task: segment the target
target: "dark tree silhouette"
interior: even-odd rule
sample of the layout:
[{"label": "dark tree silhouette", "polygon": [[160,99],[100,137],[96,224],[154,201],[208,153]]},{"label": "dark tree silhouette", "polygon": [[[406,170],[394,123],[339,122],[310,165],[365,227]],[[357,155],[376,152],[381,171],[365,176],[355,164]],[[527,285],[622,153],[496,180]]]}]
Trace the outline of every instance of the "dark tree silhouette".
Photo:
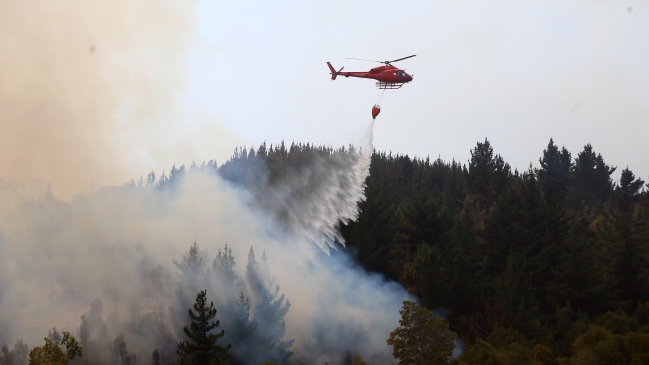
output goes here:
[{"label": "dark tree silhouette", "polygon": [[152,354],[151,363],[151,365],[160,365],[160,357],[158,349],[155,349]]},{"label": "dark tree silhouette", "polygon": [[605,164],[601,154],[596,154],[590,144],[586,144],[582,152],[579,153],[573,166],[573,195],[579,199],[585,201],[590,204],[597,203],[603,203],[608,199],[613,189],[613,183],[610,176],[616,169],[616,167],[610,167]]},{"label": "dark tree silhouette", "polygon": [[476,148],[471,150],[471,157],[468,170],[467,179],[473,191],[477,193],[491,201],[498,195],[507,184],[511,176],[511,168],[500,155],[494,155],[490,142],[485,138],[484,143],[477,142]]},{"label": "dark tree silhouette", "polygon": [[234,271],[235,261],[232,255],[232,248],[226,244],[222,252],[220,249],[213,262],[213,268],[222,278],[226,280],[233,285],[237,278],[237,276]]},{"label": "dark tree silhouette", "polygon": [[187,276],[197,276],[199,272],[200,267],[202,263],[202,257],[200,257],[198,250],[198,244],[195,240],[189,251],[188,255],[183,255],[183,259],[180,263],[175,260],[173,260],[174,265],[181,271],[180,278]]},{"label": "dark tree silhouette", "polygon": [[215,344],[224,335],[224,331],[217,333],[210,333],[219,326],[219,321],[209,323],[216,317],[217,311],[214,307],[212,302],[207,307],[206,291],[200,291],[197,295],[195,305],[187,311],[191,320],[190,324],[184,327],[183,330],[189,341],[182,341],[178,344],[177,353],[181,359],[181,364],[196,365],[207,365],[220,362],[222,358],[226,355],[230,345],[222,346]]},{"label": "dark tree silhouette", "polygon": [[560,151],[551,138],[547,148],[543,152],[543,156],[539,160],[541,168],[536,171],[537,178],[542,188],[553,193],[561,200],[566,196],[570,175],[570,170],[572,166],[572,158],[570,153],[563,146]]},{"label": "dark tree silhouette", "polygon": [[[290,307],[290,302],[286,299],[284,294],[279,294],[280,287],[275,284],[275,278],[270,275],[265,250],[262,255],[261,261],[257,263],[252,246],[248,256],[248,262],[246,270],[246,277],[254,295],[254,310],[256,317],[254,343],[255,351],[259,361],[266,360],[285,363],[294,353],[288,349],[293,345],[294,340],[284,340],[286,329],[284,318]],[[244,301],[239,303],[246,313],[249,309],[245,300],[241,295],[240,299]]]},{"label": "dark tree silhouette", "polygon": [[636,178],[632,171],[627,167],[621,173],[618,190],[622,193],[622,197],[630,202],[634,202],[637,200],[640,189],[644,186],[644,182],[641,178]]},{"label": "dark tree silhouette", "polygon": [[121,332],[120,332],[113,342],[111,347],[114,363],[124,365],[136,365],[138,358],[135,354],[129,354],[126,347],[126,343]]}]

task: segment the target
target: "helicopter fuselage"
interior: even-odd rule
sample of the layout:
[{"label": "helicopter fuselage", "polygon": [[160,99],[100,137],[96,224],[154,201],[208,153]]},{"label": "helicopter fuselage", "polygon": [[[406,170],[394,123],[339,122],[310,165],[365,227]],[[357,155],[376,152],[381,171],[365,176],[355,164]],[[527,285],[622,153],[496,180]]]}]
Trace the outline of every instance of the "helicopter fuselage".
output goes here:
[{"label": "helicopter fuselage", "polygon": [[391,65],[386,65],[373,68],[369,71],[365,72],[336,72],[336,76],[352,77],[373,79],[385,83],[406,83],[412,81],[414,78],[403,70]]}]

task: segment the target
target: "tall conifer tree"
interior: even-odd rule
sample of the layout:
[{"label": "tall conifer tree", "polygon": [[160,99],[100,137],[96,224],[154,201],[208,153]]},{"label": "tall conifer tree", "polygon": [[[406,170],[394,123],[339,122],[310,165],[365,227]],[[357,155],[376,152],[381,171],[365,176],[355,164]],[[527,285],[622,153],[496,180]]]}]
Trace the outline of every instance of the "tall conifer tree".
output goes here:
[{"label": "tall conifer tree", "polygon": [[190,308],[187,312],[191,320],[190,324],[184,327],[183,331],[190,341],[182,341],[178,344],[177,353],[181,358],[181,364],[196,365],[208,365],[216,363],[220,363],[221,358],[225,356],[231,345],[221,346],[216,344],[217,340],[224,336],[224,331],[217,333],[210,333],[219,326],[219,321],[209,323],[215,318],[217,311],[214,307],[212,302],[207,307],[206,291],[200,291],[197,295],[195,304],[193,305],[194,311]]},{"label": "tall conifer tree", "polygon": [[543,156],[539,160],[541,168],[535,171],[539,182],[543,189],[552,193],[561,200],[566,196],[567,188],[569,183],[570,171],[572,164],[572,158],[570,153],[563,146],[560,151],[554,142],[552,138],[543,152]]}]

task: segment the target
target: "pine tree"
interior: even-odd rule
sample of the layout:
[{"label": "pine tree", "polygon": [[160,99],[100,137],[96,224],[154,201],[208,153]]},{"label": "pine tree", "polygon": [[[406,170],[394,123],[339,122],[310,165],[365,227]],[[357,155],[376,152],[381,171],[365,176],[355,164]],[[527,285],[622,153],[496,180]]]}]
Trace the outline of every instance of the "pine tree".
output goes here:
[{"label": "pine tree", "polygon": [[30,352],[28,347],[22,340],[18,340],[14,345],[11,351],[6,344],[3,344],[0,349],[1,350],[0,359],[0,364],[7,365],[26,365],[28,358]]},{"label": "pine tree", "polygon": [[58,345],[61,341],[61,335],[56,329],[56,327],[53,327],[52,330],[50,330],[48,334],[48,338]]},{"label": "pine tree", "polygon": [[79,332],[80,341],[82,346],[87,347],[91,342],[93,336],[101,343],[107,335],[107,326],[102,318],[103,306],[101,300],[97,298],[92,301],[90,310],[87,316],[85,313],[81,316],[81,322]]},{"label": "pine tree", "polygon": [[499,155],[494,156],[493,149],[486,137],[484,143],[477,142],[476,148],[471,150],[470,149],[471,157],[467,176],[467,180],[472,188],[472,191],[477,193],[491,202],[502,190],[508,183],[511,177],[511,169],[508,163],[505,163],[503,158]]},{"label": "pine tree", "polygon": [[173,263],[180,272],[178,276],[180,280],[180,285],[178,285],[176,294],[180,304],[180,306],[177,310],[182,313],[182,309],[192,305],[193,301],[192,302],[193,295],[206,285],[203,267],[203,253],[200,251],[196,239],[190,247],[188,253],[183,255],[182,260],[179,262],[174,259]]},{"label": "pine tree", "polygon": [[92,364],[103,363],[110,357],[109,348],[110,341],[108,338],[108,329],[106,324],[102,317],[103,307],[101,300],[97,298],[91,302],[89,313],[84,313],[81,317],[81,323],[78,330],[79,336],[79,342],[84,351],[85,355],[81,362],[83,364]]},{"label": "pine tree", "polygon": [[135,354],[129,354],[126,348],[126,343],[121,333],[115,338],[111,347],[113,354],[114,363],[124,365],[136,365],[138,358]]},{"label": "pine tree", "polygon": [[202,263],[202,258],[199,254],[197,241],[195,240],[189,251],[188,255],[184,255],[182,260],[179,264],[174,258],[173,262],[176,267],[181,271],[181,278],[189,276],[197,276],[199,272],[200,267]]},{"label": "pine tree", "polygon": [[611,281],[607,284],[612,285],[612,292],[616,294],[617,299],[627,302],[626,310],[630,310],[638,302],[643,302],[649,295],[649,287],[646,267],[648,263],[644,252],[646,245],[639,233],[641,225],[633,213],[624,195],[621,200],[617,214],[613,214],[599,226],[599,233],[607,251],[607,255],[611,260]]},{"label": "pine tree", "polygon": [[235,304],[233,323],[232,336],[233,339],[238,342],[245,342],[253,336],[257,326],[257,322],[254,320],[250,320],[250,309],[251,305],[249,299],[244,296],[242,291]]},{"label": "pine tree", "polygon": [[230,351],[231,355],[238,360],[252,361],[255,356],[250,354],[258,352],[257,346],[258,344],[257,322],[250,319],[250,300],[243,295],[241,291],[239,297],[235,304],[227,336],[228,340],[232,342],[233,345]]},{"label": "pine tree", "polygon": [[600,313],[607,310],[610,305],[610,293],[604,289],[604,272],[600,268],[602,264],[594,234],[589,227],[590,221],[578,216],[572,219],[566,238],[556,256],[557,264],[552,271],[552,281],[546,285],[547,291],[547,300],[555,306],[563,306],[569,301],[574,308],[591,314]]},{"label": "pine tree", "polygon": [[232,255],[232,248],[226,244],[223,251],[219,250],[218,253],[213,262],[213,269],[224,279],[229,283],[233,285],[237,278],[237,276],[234,271],[235,261]]},{"label": "pine tree", "polygon": [[586,144],[582,152],[579,153],[573,166],[572,177],[573,183],[571,184],[573,189],[573,195],[579,200],[583,200],[590,204],[597,203],[603,203],[608,199],[613,189],[613,183],[610,176],[616,169],[605,164],[601,154],[596,154],[590,144]]},{"label": "pine tree", "polygon": [[636,179],[635,175],[626,167],[621,173],[620,179],[620,183],[618,188],[623,198],[630,202],[635,202],[638,197],[640,189],[644,186],[644,181],[639,178]]},{"label": "pine tree", "polygon": [[478,142],[476,148],[470,150],[471,158],[469,162],[469,166],[467,179],[474,190],[478,192],[482,195],[484,195],[488,192],[489,176],[494,167],[493,158],[493,149],[486,137],[484,143]]},{"label": "pine tree", "polygon": [[558,148],[554,143],[552,138],[543,152],[543,156],[539,160],[541,167],[535,171],[539,182],[543,189],[547,191],[551,191],[559,200],[565,198],[569,181],[572,162],[571,154],[563,146],[560,152]]},{"label": "pine tree", "polygon": [[598,154],[595,161],[595,191],[596,197],[602,201],[606,201],[610,196],[613,190],[614,185],[611,177],[612,173],[616,171],[616,167],[610,167],[604,163],[604,160],[600,153]]},{"label": "pine tree", "polygon": [[257,354],[261,359],[279,362],[286,362],[293,352],[288,350],[293,344],[295,340],[284,340],[286,329],[284,318],[290,307],[290,302],[286,299],[284,294],[279,294],[279,286],[275,285],[275,278],[271,277],[269,270],[265,250],[262,255],[261,262],[256,261],[252,246],[248,256],[246,275],[249,285],[253,292],[253,306],[257,324],[254,343],[257,348]]},{"label": "pine tree", "polygon": [[206,291],[203,290],[198,293],[196,299],[196,303],[193,305],[194,311],[190,308],[188,314],[191,320],[190,324],[184,327],[183,331],[190,341],[182,341],[178,344],[177,353],[181,358],[181,364],[196,365],[208,365],[220,362],[222,357],[226,355],[231,346],[229,345],[224,346],[216,345],[217,340],[224,336],[224,331],[217,333],[209,333],[219,326],[219,321],[209,323],[216,317],[217,311],[214,307],[212,302],[207,307]]},{"label": "pine tree", "polygon": [[445,245],[445,255],[438,260],[443,266],[441,271],[445,273],[449,295],[444,306],[452,309],[451,314],[465,314],[474,313],[479,306],[479,300],[486,275],[482,275],[484,255],[478,249],[474,214],[473,201],[466,196],[463,209],[458,213],[453,226],[447,233],[447,241]]},{"label": "pine tree", "polygon": [[157,348],[153,351],[151,361],[151,365],[160,365],[160,357],[158,349]]}]

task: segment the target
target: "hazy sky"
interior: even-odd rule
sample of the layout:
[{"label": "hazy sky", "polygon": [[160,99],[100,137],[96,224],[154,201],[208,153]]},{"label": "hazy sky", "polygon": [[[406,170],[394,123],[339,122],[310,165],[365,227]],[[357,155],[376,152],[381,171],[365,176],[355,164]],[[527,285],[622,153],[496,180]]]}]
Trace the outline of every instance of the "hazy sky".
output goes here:
[{"label": "hazy sky", "polygon": [[565,145],[575,156],[587,142],[611,164],[623,168],[627,165],[638,175],[648,181],[649,87],[649,3],[642,1],[419,1],[221,2],[203,1],[199,6],[198,33],[210,48],[194,50],[191,57],[186,104],[194,110],[204,110],[248,146],[263,141],[307,141],[337,145],[355,141],[360,122],[370,119],[370,108],[382,96],[371,80],[339,78],[331,82],[325,62],[330,60],[336,68],[364,71],[379,64],[344,59],[350,57],[387,61],[416,53],[416,57],[396,64],[414,75],[414,82],[398,90],[387,90],[381,102],[382,111],[377,120],[374,143],[377,149],[418,156],[466,161],[477,140],[490,139],[495,150],[515,167],[525,170],[531,161],[538,167],[538,159],[552,136],[558,145]]},{"label": "hazy sky", "polygon": [[[51,181],[54,195],[66,197],[93,185],[117,184],[177,165],[216,158],[224,163],[236,145],[257,146],[262,142],[276,143],[282,140],[332,145],[358,144],[375,102],[383,106],[375,130],[375,147],[380,150],[466,162],[476,142],[488,137],[495,149],[514,167],[525,170],[531,161],[535,165],[551,137],[576,155],[587,142],[619,171],[628,165],[638,176],[649,181],[649,145],[645,141],[649,133],[649,5],[646,1],[280,1],[197,1],[151,0],[141,1],[67,0],[67,5],[53,6],[46,0],[33,0],[22,2],[0,0],[0,177],[28,181],[37,177]],[[344,59],[348,57],[388,60],[413,54],[418,56],[396,64],[415,76],[413,82],[399,90],[378,91],[371,80],[339,78],[331,82],[326,62],[350,71],[368,70],[378,64]]]}]

